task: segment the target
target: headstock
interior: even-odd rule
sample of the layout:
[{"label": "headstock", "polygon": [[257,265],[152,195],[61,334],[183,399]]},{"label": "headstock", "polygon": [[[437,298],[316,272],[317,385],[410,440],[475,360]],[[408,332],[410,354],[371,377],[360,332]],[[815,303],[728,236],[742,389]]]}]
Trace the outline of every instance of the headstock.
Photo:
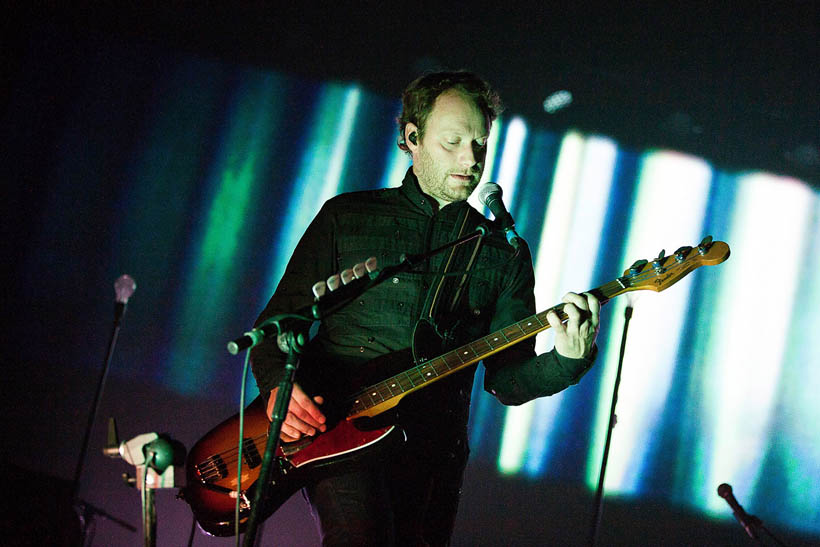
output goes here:
[{"label": "headstock", "polygon": [[671,256],[665,256],[665,251],[661,251],[658,257],[651,261],[643,260],[636,261],[617,281],[624,291],[643,290],[663,291],[684,277],[693,270],[704,265],[715,265],[724,262],[730,255],[730,247],[723,241],[712,241],[712,236],[706,236],[697,247],[684,246],[675,251]]}]

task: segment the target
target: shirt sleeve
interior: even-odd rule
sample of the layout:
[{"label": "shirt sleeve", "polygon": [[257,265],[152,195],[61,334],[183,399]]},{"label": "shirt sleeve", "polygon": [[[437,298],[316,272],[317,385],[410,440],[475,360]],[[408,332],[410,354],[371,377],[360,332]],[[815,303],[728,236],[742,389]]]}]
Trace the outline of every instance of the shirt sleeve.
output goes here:
[{"label": "shirt sleeve", "polygon": [[[551,395],[577,383],[591,367],[597,354],[597,345],[586,358],[576,359],[564,357],[554,350],[539,355],[535,354],[535,337],[532,337],[484,360],[485,370],[484,389],[507,405],[519,405],[539,397]],[[534,287],[534,275],[529,249],[524,245],[515,268],[511,269],[508,281],[500,293],[490,330],[493,332],[535,314]]]},{"label": "shirt sleeve", "polygon": [[[329,205],[325,204],[306,230],[293,252],[282,277],[273,295],[255,322],[254,326],[278,314],[295,312],[311,304],[313,300],[312,286],[318,281],[327,279],[334,271],[335,263],[333,216],[329,211]],[[265,396],[278,385],[283,376],[287,356],[278,347],[276,337],[269,337],[251,350],[251,365],[260,393]]]}]

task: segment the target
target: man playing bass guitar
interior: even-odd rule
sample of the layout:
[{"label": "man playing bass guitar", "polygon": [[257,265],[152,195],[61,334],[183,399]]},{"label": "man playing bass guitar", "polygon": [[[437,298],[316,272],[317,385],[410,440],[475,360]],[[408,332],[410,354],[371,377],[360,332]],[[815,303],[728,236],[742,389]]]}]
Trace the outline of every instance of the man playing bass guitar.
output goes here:
[{"label": "man playing bass guitar", "polygon": [[[475,230],[486,219],[466,202],[482,176],[489,133],[501,106],[497,95],[484,80],[469,72],[444,72],[425,75],[412,82],[403,93],[403,110],[398,121],[398,144],[413,160],[400,188],[342,194],[327,201],[303,235],[272,298],[260,315],[257,324],[275,315],[303,308],[312,302],[311,284],[375,256],[381,265],[398,263],[403,254],[422,253]],[[415,335],[416,344],[437,342],[434,349],[415,348],[416,356],[433,357],[535,314],[532,258],[525,242],[516,251],[496,229],[490,235],[441,254],[408,273],[399,274],[368,291],[351,304],[323,320],[305,351],[280,437],[286,444],[321,435],[330,426],[328,409],[338,389],[376,358],[407,349]],[[304,488],[325,545],[444,545],[449,542],[458,505],[462,476],[468,456],[467,427],[471,389],[476,366],[466,367],[404,397],[392,416],[407,438],[376,458],[365,450],[347,462],[344,469],[313,481]],[[600,306],[594,295],[569,293],[564,298],[565,323],[553,310],[546,317],[555,332],[555,349],[536,356],[533,336],[484,359],[484,388],[506,405],[516,405],[558,392],[577,382],[593,364]],[[272,338],[252,349],[251,363],[261,394],[270,395],[267,410],[270,417],[277,385],[284,372],[285,356]]]}]

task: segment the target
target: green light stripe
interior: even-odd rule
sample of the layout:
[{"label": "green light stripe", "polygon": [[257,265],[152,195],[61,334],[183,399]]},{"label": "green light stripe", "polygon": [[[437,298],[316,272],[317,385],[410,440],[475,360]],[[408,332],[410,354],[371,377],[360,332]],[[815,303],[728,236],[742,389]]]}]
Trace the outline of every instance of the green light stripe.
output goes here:
[{"label": "green light stripe", "polygon": [[209,178],[213,192],[188,272],[184,278],[184,294],[180,307],[166,382],[181,393],[196,393],[206,387],[215,362],[215,356],[224,352],[224,341],[213,335],[225,328],[222,318],[239,288],[237,277],[237,257],[247,249],[240,247],[255,183],[265,167],[265,161],[279,117],[282,113],[282,84],[277,77],[258,73],[248,73],[228,110],[229,124]]}]

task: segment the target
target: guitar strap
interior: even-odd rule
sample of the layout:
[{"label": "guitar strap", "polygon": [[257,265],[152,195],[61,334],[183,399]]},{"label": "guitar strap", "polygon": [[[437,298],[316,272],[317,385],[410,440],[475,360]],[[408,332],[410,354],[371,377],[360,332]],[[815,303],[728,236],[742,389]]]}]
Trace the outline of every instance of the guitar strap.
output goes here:
[{"label": "guitar strap", "polygon": [[[459,319],[455,312],[470,276],[469,270],[474,266],[483,239],[478,237],[473,245],[466,244],[458,246],[452,248],[443,263],[441,270],[437,275],[437,282],[432,283],[423,307],[420,320],[428,321],[447,344],[452,337],[452,332]],[[471,228],[468,223],[470,207],[465,203],[460,217],[454,227],[451,240],[464,236]],[[454,271],[464,271],[463,276],[449,276],[444,274]]]}]

